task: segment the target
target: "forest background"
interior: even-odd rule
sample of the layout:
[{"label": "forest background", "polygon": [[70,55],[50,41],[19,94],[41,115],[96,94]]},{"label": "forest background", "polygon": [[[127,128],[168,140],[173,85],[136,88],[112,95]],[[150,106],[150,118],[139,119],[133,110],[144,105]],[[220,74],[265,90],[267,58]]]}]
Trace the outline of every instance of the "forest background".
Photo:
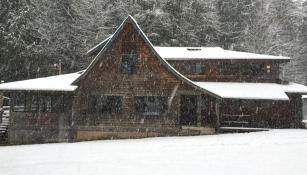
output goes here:
[{"label": "forest background", "polygon": [[283,66],[281,71],[286,80],[307,84],[307,2],[300,0],[179,0],[0,0],[0,80],[6,82],[58,74],[57,65],[61,59],[64,66],[64,72],[68,73],[84,69],[88,66],[92,59],[86,56],[86,51],[112,34],[121,23],[128,15],[132,15],[137,21],[154,45],[161,46],[216,46],[232,50],[267,54],[288,56],[292,58],[291,62]]}]

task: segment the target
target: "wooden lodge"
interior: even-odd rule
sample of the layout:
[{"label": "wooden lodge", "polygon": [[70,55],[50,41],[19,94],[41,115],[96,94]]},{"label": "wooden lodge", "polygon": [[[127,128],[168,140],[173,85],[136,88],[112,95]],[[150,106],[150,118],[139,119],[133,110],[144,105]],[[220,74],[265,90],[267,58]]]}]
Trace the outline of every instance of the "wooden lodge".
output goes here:
[{"label": "wooden lodge", "polygon": [[221,127],[229,127],[288,128],[301,127],[302,113],[302,105],[301,94],[307,94],[307,87],[299,84],[286,82],[279,76],[280,65],[291,61],[288,57],[265,55],[242,52],[231,51],[216,47],[154,47],[133,18],[129,15],[112,35],[87,52],[88,56],[94,58],[87,69],[74,73],[34,79],[0,84],[0,91],[10,95],[11,101],[11,112],[9,130],[9,144],[16,144],[52,142],[61,142],[117,138],[135,138],[161,136],[212,134],[218,133]]}]

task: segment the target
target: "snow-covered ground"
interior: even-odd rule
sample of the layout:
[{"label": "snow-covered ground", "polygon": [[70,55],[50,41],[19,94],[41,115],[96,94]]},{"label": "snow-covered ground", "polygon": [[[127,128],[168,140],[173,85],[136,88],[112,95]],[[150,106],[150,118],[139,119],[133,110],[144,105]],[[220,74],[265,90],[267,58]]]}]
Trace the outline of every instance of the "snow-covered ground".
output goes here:
[{"label": "snow-covered ground", "polygon": [[197,174],[218,175],[237,175],[241,174],[256,175],[307,175],[307,130],[275,130],[253,133],[216,135],[208,136],[152,138],[135,140],[119,140],[97,141],[74,143],[47,144],[35,145],[13,146],[0,147],[0,175],[41,175],[45,174],[52,175],[56,174],[63,175],[87,175],[96,174],[141,175],[160,174],[171,175],[176,174],[193,175]]}]

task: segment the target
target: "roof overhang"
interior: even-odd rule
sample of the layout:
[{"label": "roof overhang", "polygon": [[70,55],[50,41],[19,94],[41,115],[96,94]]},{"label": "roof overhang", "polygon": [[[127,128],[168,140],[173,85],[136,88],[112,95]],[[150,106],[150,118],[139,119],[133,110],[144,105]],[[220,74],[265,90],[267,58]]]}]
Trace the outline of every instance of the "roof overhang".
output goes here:
[{"label": "roof overhang", "polygon": [[306,94],[307,92],[307,86],[302,85],[294,83],[285,84],[269,83],[249,83],[219,82],[193,82],[198,86],[218,95],[224,99],[234,99],[257,100],[289,100],[287,93]]},{"label": "roof overhang", "polygon": [[63,92],[71,92],[75,91],[78,87],[77,85],[72,85],[71,83],[77,79],[84,72],[82,71],[78,71],[80,72],[59,75],[40,78],[25,80],[6,83],[0,84],[0,91],[44,91]]}]

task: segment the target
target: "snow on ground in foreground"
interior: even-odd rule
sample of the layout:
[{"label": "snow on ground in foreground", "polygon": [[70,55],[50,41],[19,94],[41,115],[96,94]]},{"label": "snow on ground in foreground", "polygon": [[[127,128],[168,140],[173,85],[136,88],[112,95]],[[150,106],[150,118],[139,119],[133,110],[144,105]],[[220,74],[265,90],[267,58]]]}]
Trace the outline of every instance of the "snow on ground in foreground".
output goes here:
[{"label": "snow on ground in foreground", "polygon": [[63,175],[71,174],[72,175],[104,174],[137,175],[164,174],[168,175],[177,174],[184,174],[233,175],[243,174],[254,175],[303,175],[307,174],[307,130],[276,130],[272,131],[240,134],[230,134],[207,136],[153,138],[133,140],[121,140],[97,141],[74,143],[49,144],[0,147],[0,175],[40,175],[45,174],[52,175],[56,174]]}]

